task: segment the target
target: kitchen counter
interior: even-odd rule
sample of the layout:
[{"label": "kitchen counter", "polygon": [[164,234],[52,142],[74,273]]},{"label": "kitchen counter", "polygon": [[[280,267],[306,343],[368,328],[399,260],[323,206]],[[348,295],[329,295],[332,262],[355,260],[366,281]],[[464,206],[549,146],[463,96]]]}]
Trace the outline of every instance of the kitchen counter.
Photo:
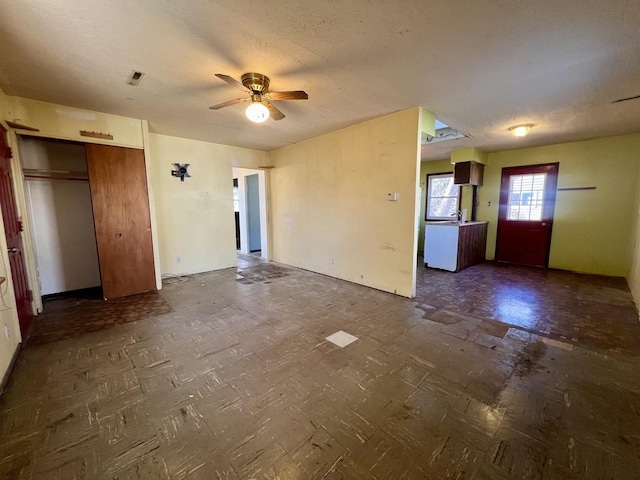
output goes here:
[{"label": "kitchen counter", "polygon": [[488,223],[478,221],[461,223],[452,221],[436,222],[426,222],[425,235],[425,244],[424,251],[425,267],[437,268],[456,272],[480,262],[485,259],[487,227]]},{"label": "kitchen counter", "polygon": [[451,226],[458,226],[456,227],[470,226],[482,224],[489,224],[485,221],[470,221],[466,222],[450,221],[426,221],[424,225],[428,225]]}]

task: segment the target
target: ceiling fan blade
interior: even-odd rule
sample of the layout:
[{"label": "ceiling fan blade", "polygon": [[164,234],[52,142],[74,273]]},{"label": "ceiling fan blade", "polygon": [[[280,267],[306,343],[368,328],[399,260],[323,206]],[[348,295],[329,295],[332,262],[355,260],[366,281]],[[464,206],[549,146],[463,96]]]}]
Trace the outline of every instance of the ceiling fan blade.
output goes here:
[{"label": "ceiling fan blade", "polygon": [[269,99],[274,100],[289,100],[308,99],[308,94],[303,91],[286,91],[284,92],[268,92],[266,95]]},{"label": "ceiling fan blade", "polygon": [[263,102],[267,107],[269,109],[271,118],[272,118],[277,121],[282,119],[286,117],[285,116],[282,112],[269,102],[263,101]]},{"label": "ceiling fan blade", "polygon": [[222,103],[209,107],[209,108],[213,110],[217,110],[225,107],[244,102],[250,100],[251,97],[248,97],[244,98],[240,98],[232,100]]},{"label": "ceiling fan blade", "polygon": [[236,80],[230,76],[224,74],[220,74],[216,73],[215,76],[235,87],[239,88],[244,91],[251,92],[251,90],[243,85],[242,83]]}]

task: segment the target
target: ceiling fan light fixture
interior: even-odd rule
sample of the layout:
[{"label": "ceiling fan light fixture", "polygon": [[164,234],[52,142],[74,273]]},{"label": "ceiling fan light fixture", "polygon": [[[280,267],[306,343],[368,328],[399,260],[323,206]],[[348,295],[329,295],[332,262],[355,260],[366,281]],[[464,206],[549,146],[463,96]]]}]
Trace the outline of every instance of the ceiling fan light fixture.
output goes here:
[{"label": "ceiling fan light fixture", "polygon": [[510,131],[517,137],[523,137],[527,135],[532,127],[535,125],[531,124],[521,124],[523,125],[518,125],[510,127],[509,130]]},{"label": "ceiling fan light fixture", "polygon": [[269,119],[270,115],[269,109],[261,102],[252,102],[247,108],[245,112],[246,115],[249,120],[255,123],[262,123]]}]

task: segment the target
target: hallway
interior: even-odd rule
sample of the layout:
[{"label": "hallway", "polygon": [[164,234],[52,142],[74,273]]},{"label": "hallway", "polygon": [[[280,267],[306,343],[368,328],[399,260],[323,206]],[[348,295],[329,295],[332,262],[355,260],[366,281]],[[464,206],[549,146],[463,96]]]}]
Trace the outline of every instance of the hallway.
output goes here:
[{"label": "hallway", "polygon": [[[22,351],[0,405],[0,474],[13,479],[249,479],[254,478],[405,479],[631,479],[640,477],[640,420],[640,322],[624,280],[485,263],[455,274],[419,268],[418,297],[410,300],[310,272],[240,254],[238,268],[196,275],[179,282],[167,282],[161,292],[106,302],[83,299],[52,299],[36,322],[31,342]],[[341,349],[324,338],[342,329],[359,340]]]}]

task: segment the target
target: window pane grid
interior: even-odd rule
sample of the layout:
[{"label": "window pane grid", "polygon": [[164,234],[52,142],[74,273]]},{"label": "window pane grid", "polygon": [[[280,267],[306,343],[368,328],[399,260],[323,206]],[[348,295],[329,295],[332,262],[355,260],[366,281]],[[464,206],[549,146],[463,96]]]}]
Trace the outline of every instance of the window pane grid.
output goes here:
[{"label": "window pane grid", "polygon": [[546,181],[546,173],[541,174],[519,175],[514,175],[510,177],[510,184],[508,200],[508,208],[507,219],[518,221],[538,221],[542,219],[543,206],[544,202],[544,192]]},{"label": "window pane grid", "polygon": [[458,210],[459,187],[453,183],[453,174],[445,174],[441,175],[430,175],[428,178],[427,219],[452,219]]}]

